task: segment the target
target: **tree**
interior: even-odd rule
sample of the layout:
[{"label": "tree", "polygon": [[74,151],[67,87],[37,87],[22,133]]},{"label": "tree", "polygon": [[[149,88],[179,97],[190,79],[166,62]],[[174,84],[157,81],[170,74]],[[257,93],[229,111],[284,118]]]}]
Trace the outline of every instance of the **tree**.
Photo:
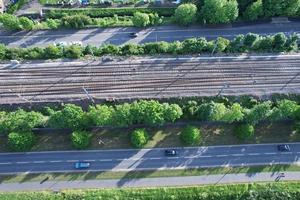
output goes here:
[{"label": "tree", "polygon": [[222,120],[227,122],[230,123],[237,122],[242,120],[244,116],[243,109],[241,105],[237,103],[235,103],[228,109],[227,110],[222,119]]},{"label": "tree", "polygon": [[185,127],[180,136],[181,139],[184,144],[189,145],[196,145],[200,143],[201,137],[200,130],[197,128],[192,126],[189,126]]},{"label": "tree", "polygon": [[189,3],[187,4],[181,4],[180,7],[179,5],[175,11],[174,18],[177,23],[181,25],[187,25],[192,24],[195,20],[197,12],[197,8],[196,5]]},{"label": "tree", "polygon": [[200,105],[197,110],[197,115],[200,120],[204,120],[217,121],[222,120],[226,112],[226,108],[224,104],[223,103],[219,103],[211,102],[209,103],[205,103]]},{"label": "tree", "polygon": [[126,44],[121,47],[122,56],[123,55],[139,55],[144,53],[143,49],[140,45],[132,43],[128,43],[130,44]]},{"label": "tree", "polygon": [[31,150],[31,149],[35,143],[36,140],[34,134],[30,132],[20,133],[16,132],[12,132],[8,134],[8,144],[9,148],[13,151],[27,151]]},{"label": "tree", "polygon": [[115,110],[112,115],[113,123],[116,126],[128,126],[132,125],[134,120],[133,116],[131,112],[131,105],[127,103],[123,103],[125,104],[115,106]]},{"label": "tree", "polygon": [[295,101],[287,100],[282,100],[277,103],[277,107],[273,108],[270,117],[273,120],[292,119],[293,118],[298,108],[298,106],[296,102]]},{"label": "tree", "polygon": [[158,17],[160,16],[156,13],[151,13],[147,16],[149,16],[150,24],[153,25],[159,25],[163,22],[161,17]]},{"label": "tree", "polygon": [[222,37],[218,37],[216,41],[216,52],[220,52],[220,53],[225,51],[225,49],[229,46],[230,42],[228,39]]},{"label": "tree", "polygon": [[54,112],[50,117],[48,123],[51,126],[49,127],[62,128],[69,128],[73,130],[81,129],[84,128],[83,125],[83,121],[84,113],[81,107],[71,104],[67,104],[62,108],[64,109]]},{"label": "tree", "polygon": [[3,60],[5,58],[6,54],[6,46],[5,45],[0,43],[0,60]]},{"label": "tree", "polygon": [[263,2],[263,6],[264,12],[266,17],[281,16],[295,16],[300,6],[300,0],[264,0]]},{"label": "tree", "polygon": [[144,27],[150,24],[150,19],[148,14],[139,12],[135,12],[137,13],[134,13],[134,15],[132,19],[133,25],[137,27]]},{"label": "tree", "polygon": [[234,129],[234,134],[241,140],[245,140],[250,138],[254,136],[254,127],[252,125],[248,124],[241,124],[237,125]]},{"label": "tree", "polygon": [[274,44],[274,40],[273,36],[266,36],[261,38],[258,46],[258,50],[263,51],[271,52],[273,49]]},{"label": "tree", "polygon": [[45,21],[47,25],[50,29],[57,29],[59,26],[60,24],[58,19],[58,21],[54,19],[48,18],[49,19],[45,19],[47,20]]},{"label": "tree", "polygon": [[228,50],[231,52],[243,52],[245,51],[245,47],[244,42],[245,36],[241,34],[239,35],[237,35],[230,43],[228,47]]},{"label": "tree", "polygon": [[3,25],[5,29],[12,31],[16,31],[21,30],[21,28],[19,20],[15,15],[7,14],[5,13],[0,15],[0,21]]},{"label": "tree", "polygon": [[246,113],[244,118],[247,123],[250,124],[254,125],[261,121],[266,119],[270,116],[271,112],[271,102],[269,101],[265,101],[267,102],[264,102],[254,106],[252,109],[246,110]]},{"label": "tree", "polygon": [[117,46],[112,44],[104,44],[106,45],[102,45],[99,49],[100,55],[118,55],[120,52],[120,47]]},{"label": "tree", "polygon": [[88,132],[82,131],[76,131],[72,133],[71,136],[72,145],[77,149],[85,149],[89,146],[90,142],[90,136]]},{"label": "tree", "polygon": [[164,120],[168,122],[173,122],[181,117],[183,114],[182,110],[180,106],[176,104],[172,104],[164,103],[163,106]]},{"label": "tree", "polygon": [[7,133],[12,132],[30,132],[33,128],[38,127],[44,125],[45,121],[45,120],[44,116],[40,113],[32,111],[31,112],[27,112],[21,109],[18,110],[14,112],[9,112],[2,121],[1,126],[2,126],[2,130]]},{"label": "tree", "polygon": [[205,23],[212,24],[216,24],[229,23],[235,21],[238,16],[238,5],[236,0],[204,0],[204,4],[201,11],[202,11],[203,18],[205,22]]},{"label": "tree", "polygon": [[264,14],[262,2],[262,0],[256,0],[258,1],[254,2],[250,5],[249,5],[243,15],[244,19],[251,21],[254,21],[258,19],[258,18],[263,16]]},{"label": "tree", "polygon": [[256,45],[257,45],[260,40],[260,36],[257,34],[249,33],[245,36],[244,41],[244,45],[249,49],[254,49]]},{"label": "tree", "polygon": [[287,38],[284,33],[278,33],[274,35],[274,46],[275,50],[279,51],[283,51],[285,49],[286,41],[287,43]]},{"label": "tree", "polygon": [[99,126],[112,125],[112,118],[114,110],[112,106],[102,105],[98,105],[94,106],[90,106],[89,109],[88,116],[92,121],[94,125]]},{"label": "tree", "polygon": [[20,17],[19,19],[20,25],[22,29],[27,30],[29,31],[33,29],[34,24],[33,21],[26,17]]},{"label": "tree", "polygon": [[149,136],[145,129],[138,129],[134,131],[131,134],[131,142],[132,146],[136,148],[140,148],[144,147],[144,145],[148,142],[149,138]]},{"label": "tree", "polygon": [[64,56],[67,58],[75,58],[73,59],[80,58],[82,55],[82,47],[79,45],[73,44],[75,45],[69,45],[71,46],[64,47]]}]

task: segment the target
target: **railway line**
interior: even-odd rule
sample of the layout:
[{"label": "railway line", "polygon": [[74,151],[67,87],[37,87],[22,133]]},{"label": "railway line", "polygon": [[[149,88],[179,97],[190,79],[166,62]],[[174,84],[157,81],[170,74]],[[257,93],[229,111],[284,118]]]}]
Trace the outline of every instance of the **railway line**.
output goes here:
[{"label": "railway line", "polygon": [[268,95],[274,93],[300,93],[300,54],[299,56],[289,57],[280,56],[273,58],[265,57],[255,58],[247,57],[240,59],[228,59],[222,58],[206,59],[142,59],[115,60],[110,62],[92,61],[81,62],[76,64],[70,63],[26,63],[15,66],[4,64],[0,64],[0,104],[10,104],[15,103],[73,101],[87,99],[88,97],[84,90],[85,88],[94,100],[117,99],[154,98],[182,97],[191,96],[237,95],[245,94],[260,95]]}]

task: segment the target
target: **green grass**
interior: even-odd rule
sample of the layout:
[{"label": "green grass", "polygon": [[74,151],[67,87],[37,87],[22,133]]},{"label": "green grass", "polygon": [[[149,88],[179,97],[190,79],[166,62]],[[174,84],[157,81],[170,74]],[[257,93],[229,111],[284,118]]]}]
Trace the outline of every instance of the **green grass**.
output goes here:
[{"label": "green grass", "polygon": [[219,185],[200,186],[186,187],[172,187],[150,188],[101,189],[79,190],[67,190],[56,193],[50,191],[38,192],[26,192],[4,193],[0,193],[0,199],[3,200],[67,200],[93,200],[97,199],[110,200],[197,200],[264,200],[295,200],[299,199],[300,191],[300,182],[277,182],[273,183],[245,184]]},{"label": "green grass", "polygon": [[5,175],[0,175],[0,183],[26,182],[40,182],[47,177],[49,177],[49,181],[63,181],[86,180],[93,180],[116,179],[123,179],[146,178],[164,177],[195,176],[207,175],[222,174],[228,174],[247,173],[270,172],[296,171],[300,171],[300,166],[294,165],[277,165],[273,166],[265,166],[243,167],[238,167],[228,168],[230,167],[222,168],[202,168],[196,169],[174,170],[145,171],[119,172],[92,172],[54,173],[32,174]]}]

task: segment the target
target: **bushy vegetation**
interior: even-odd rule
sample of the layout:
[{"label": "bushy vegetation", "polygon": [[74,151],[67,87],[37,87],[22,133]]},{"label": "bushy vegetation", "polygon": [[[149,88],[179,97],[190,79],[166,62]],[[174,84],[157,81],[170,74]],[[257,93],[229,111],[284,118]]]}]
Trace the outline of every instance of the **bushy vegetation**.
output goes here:
[{"label": "bushy vegetation", "polygon": [[75,131],[71,134],[71,138],[72,144],[76,149],[85,149],[89,146],[91,138],[90,137],[89,133],[85,131]]},{"label": "bushy vegetation", "polygon": [[144,145],[148,142],[149,138],[149,136],[145,129],[138,129],[134,131],[131,134],[131,139],[130,139],[132,146],[136,148],[140,148],[144,147]]},{"label": "bushy vegetation", "polygon": [[10,149],[10,150],[15,151],[30,151],[33,146],[35,142],[35,137],[33,133],[29,132],[24,132],[20,133],[16,132],[12,132],[8,134],[8,145]]},{"label": "bushy vegetation", "polygon": [[9,6],[6,11],[6,13],[11,14],[13,14],[22,7],[29,1],[27,0],[19,0]]},{"label": "bushy vegetation", "polygon": [[187,25],[191,24],[196,21],[197,8],[196,5],[192,4],[181,4],[175,11],[174,18],[177,23],[181,25]]},{"label": "bushy vegetation", "polygon": [[234,133],[237,137],[238,138],[241,140],[245,140],[250,138],[254,136],[254,129],[253,125],[247,124],[240,124],[236,125],[236,126],[234,130]]},{"label": "bushy vegetation", "polygon": [[142,44],[126,44],[122,46],[118,46],[110,44],[105,44],[99,47],[89,45],[85,47],[82,47],[78,45],[64,46],[58,46],[50,45],[46,47],[22,48],[11,48],[0,44],[0,59],[4,60],[21,59],[47,59],[70,58],[78,58],[89,55],[95,56],[112,55],[122,56],[135,55],[175,54],[178,55],[190,54],[213,53],[211,52],[226,53],[236,53],[259,52],[293,52],[298,51],[298,36],[295,34],[290,36],[286,36],[282,33],[268,36],[262,36],[250,33],[246,35],[240,35],[230,41],[230,40],[220,37],[215,40],[208,41],[204,38],[193,38],[187,39],[181,42],[177,41],[173,42],[154,42]]},{"label": "bushy vegetation", "polygon": [[86,200],[103,199],[107,200],[124,199],[147,200],[151,199],[160,200],[215,200],[295,200],[299,199],[300,191],[300,186],[299,182],[275,182],[271,183],[251,184],[210,185],[206,186],[182,187],[143,188],[127,189],[104,189],[82,190],[67,190],[57,194],[51,191],[35,192],[26,192],[4,193],[0,194],[0,199],[12,200],[37,200],[35,199],[44,200]]},{"label": "bushy vegetation", "polygon": [[199,144],[201,141],[201,137],[200,130],[196,127],[190,126],[188,126],[184,128],[182,132],[180,137],[183,143],[187,145],[199,145]]}]

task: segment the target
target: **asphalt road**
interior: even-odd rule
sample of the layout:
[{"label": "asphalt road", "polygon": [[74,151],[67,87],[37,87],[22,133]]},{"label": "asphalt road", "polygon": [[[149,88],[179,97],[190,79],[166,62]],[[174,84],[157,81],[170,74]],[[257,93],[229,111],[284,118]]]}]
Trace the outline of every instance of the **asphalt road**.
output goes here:
[{"label": "asphalt road", "polygon": [[198,176],[174,177],[149,178],[133,179],[127,179],[97,180],[75,181],[72,180],[68,181],[56,181],[50,180],[43,182],[32,182],[10,183],[4,183],[0,184],[0,191],[4,192],[42,190],[47,190],[58,191],[64,189],[80,189],[103,188],[138,187],[151,187],[174,186],[186,186],[191,185],[214,184],[223,184],[242,183],[263,182],[286,181],[300,180],[300,172],[285,172],[285,177],[280,177],[280,172],[275,169],[273,172],[265,173],[246,173],[230,174],[229,170],[227,174],[225,174]]},{"label": "asphalt road", "polygon": [[155,99],[175,97],[207,96],[228,95],[239,95],[248,94],[260,96],[266,96],[276,93],[293,93],[298,94],[300,90],[300,55],[283,55],[226,57],[189,57],[135,58],[123,60],[116,59],[110,62],[94,61],[87,61],[40,63],[26,63],[18,65],[4,64],[0,64],[0,104],[53,102],[64,102],[88,100],[88,92],[90,98],[100,102],[108,99],[125,100],[147,98]]},{"label": "asphalt road", "polygon": [[[192,26],[187,28],[172,26],[162,26],[144,29],[134,28],[116,28],[96,29],[74,30],[50,30],[44,31],[22,32],[14,33],[0,32],[0,42],[12,47],[46,46],[55,42],[63,42],[82,41],[84,45],[90,44],[93,45],[100,45],[104,43],[108,43],[120,45],[126,43],[142,43],[160,41],[165,41],[169,42],[176,41],[181,41],[188,38],[195,37],[205,37],[208,39],[212,39],[221,36],[231,39],[239,34],[246,34],[250,32],[261,34],[272,34],[280,32],[284,32],[285,34],[300,33],[300,22],[289,22],[291,23],[277,24],[273,24],[269,23],[265,24],[251,25],[230,28],[205,28],[197,26]],[[128,34],[134,32],[139,33],[138,38],[131,38]]]},{"label": "asphalt road", "polygon": [[178,148],[179,153],[176,157],[166,157],[164,154],[164,149],[123,150],[81,151],[59,152],[18,153],[10,153],[0,154],[0,174],[29,173],[58,172],[62,172],[81,171],[74,168],[74,163],[80,161],[90,162],[92,164],[88,171],[121,171],[144,170],[179,169],[207,167],[222,167],[263,165],[286,164],[299,164],[300,143],[294,143],[290,145],[292,151],[288,152],[277,152],[277,144],[251,145],[227,146],[197,147],[191,148]]}]

